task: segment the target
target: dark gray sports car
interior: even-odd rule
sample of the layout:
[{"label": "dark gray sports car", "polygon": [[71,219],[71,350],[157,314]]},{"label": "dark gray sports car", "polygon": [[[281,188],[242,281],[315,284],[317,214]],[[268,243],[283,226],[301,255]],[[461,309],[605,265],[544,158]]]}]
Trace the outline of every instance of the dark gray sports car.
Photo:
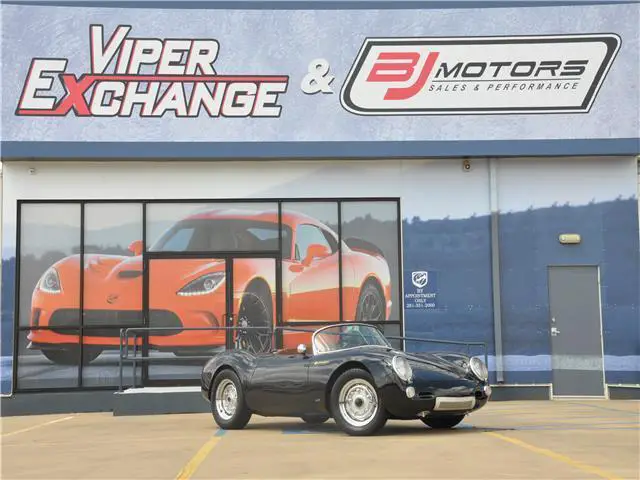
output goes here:
[{"label": "dark gray sports car", "polygon": [[241,429],[248,423],[252,415],[300,417],[307,423],[321,423],[332,417],[341,429],[351,435],[370,435],[382,428],[388,419],[419,419],[431,428],[453,428],[468,414],[477,410],[486,404],[491,394],[486,364],[478,358],[460,354],[408,353],[394,349],[378,328],[368,324],[350,322],[323,327],[313,332],[310,351],[304,343],[293,349],[256,354],[243,350],[230,350],[213,357],[203,368],[201,379],[202,396],[210,403],[215,422],[223,429]]}]

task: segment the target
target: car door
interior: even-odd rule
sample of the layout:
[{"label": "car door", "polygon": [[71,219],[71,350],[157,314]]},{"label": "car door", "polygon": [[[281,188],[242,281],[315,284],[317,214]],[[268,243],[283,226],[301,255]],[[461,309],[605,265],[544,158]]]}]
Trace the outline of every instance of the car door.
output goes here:
[{"label": "car door", "polygon": [[[319,227],[309,224],[301,224],[296,227],[293,259],[286,261],[283,270],[288,297],[287,308],[285,315],[287,321],[325,321],[332,322],[339,321],[339,257],[337,242],[330,242],[328,234],[324,233]],[[306,266],[304,261],[310,245],[322,245],[327,250],[327,255],[319,258],[313,258]]]},{"label": "car door", "polygon": [[298,412],[307,412],[310,397],[308,377],[309,358],[292,351],[278,352],[259,356],[256,363],[256,367],[246,390],[246,400],[250,409],[260,414],[277,415],[294,415]]}]

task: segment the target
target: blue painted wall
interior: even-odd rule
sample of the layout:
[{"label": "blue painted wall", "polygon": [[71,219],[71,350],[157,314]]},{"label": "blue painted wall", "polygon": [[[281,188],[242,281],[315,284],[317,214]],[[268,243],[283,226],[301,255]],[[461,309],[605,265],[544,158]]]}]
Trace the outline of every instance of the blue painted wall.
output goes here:
[{"label": "blue painted wall", "polygon": [[[556,206],[500,215],[503,348],[506,362],[505,383],[551,383],[549,320],[549,302],[547,286],[547,266],[553,264],[592,264],[601,266],[602,304],[606,382],[611,383],[640,383],[640,373],[637,366],[640,349],[638,206],[636,197],[580,206]],[[488,342],[490,354],[494,355],[491,282],[490,230],[489,216],[456,220],[404,220],[405,290],[410,282],[410,271],[418,269],[438,270],[439,309],[432,311],[406,311],[406,329],[408,335]],[[557,239],[562,232],[576,232],[582,234],[583,242],[577,246],[562,246]],[[409,348],[418,349],[419,345],[411,344]]]}]

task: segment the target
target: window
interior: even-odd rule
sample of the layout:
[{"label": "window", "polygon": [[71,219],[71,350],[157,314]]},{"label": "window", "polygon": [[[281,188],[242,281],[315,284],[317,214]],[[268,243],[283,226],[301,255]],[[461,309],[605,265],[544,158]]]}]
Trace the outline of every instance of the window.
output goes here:
[{"label": "window", "polygon": [[343,249],[342,285],[343,289],[343,320],[351,320],[371,322],[400,320],[401,300],[398,281],[400,269],[399,260],[399,246],[398,203],[394,201],[349,201],[341,202],[342,242],[347,247]]},{"label": "window", "polygon": [[332,253],[335,251],[327,240],[327,238],[319,228],[312,225],[300,225],[297,229],[296,238],[295,259],[300,260],[304,259],[310,245],[317,244],[324,246]]},{"label": "window", "polygon": [[[119,352],[112,347],[119,341],[120,327],[141,327],[143,318],[142,305],[143,294],[142,260],[131,247],[134,242],[140,242],[143,237],[142,225],[143,207],[141,203],[91,203],[84,206],[84,256],[85,270],[83,279],[82,352],[83,357],[82,386],[118,386],[119,366]],[[131,369],[124,369],[125,382],[131,382]]]},{"label": "window", "polygon": [[[118,383],[118,351],[120,328],[149,326],[194,327],[223,325],[226,317],[227,288],[233,289],[229,298],[243,298],[252,284],[241,280],[261,278],[268,286],[264,297],[271,299],[271,319],[300,330],[345,321],[379,322],[381,330],[401,334],[401,321],[398,202],[394,200],[352,200],[189,203],[178,202],[118,201],[25,202],[20,204],[19,273],[17,288],[19,342],[14,350],[14,364],[18,378],[17,389],[116,387]],[[184,344],[167,331],[155,331],[145,343],[150,356],[161,358],[185,357],[184,364],[178,361],[175,369],[159,363],[147,365],[145,379],[180,381],[198,379],[191,357],[224,345],[225,333],[192,333]],[[283,334],[283,344],[296,346],[298,337],[310,340],[308,331]],[[229,256],[234,257],[233,284],[222,281]],[[304,262],[310,245],[319,245],[327,251],[316,251],[311,262]],[[132,369],[123,371],[125,385],[131,385]],[[143,251],[169,254],[149,256],[143,260]],[[238,319],[243,315],[242,303],[238,309]],[[195,251],[199,255],[178,255]]]},{"label": "window", "polygon": [[234,203],[220,204],[210,203],[194,204],[172,203],[152,203],[147,205],[147,236],[148,250],[152,252],[220,252],[247,251],[278,251],[278,232],[279,224],[277,203],[252,203],[238,204]]},{"label": "window", "polygon": [[191,247],[195,229],[194,227],[182,227],[172,231],[166,238],[157,245],[152,246],[151,251],[188,251],[193,249]]}]

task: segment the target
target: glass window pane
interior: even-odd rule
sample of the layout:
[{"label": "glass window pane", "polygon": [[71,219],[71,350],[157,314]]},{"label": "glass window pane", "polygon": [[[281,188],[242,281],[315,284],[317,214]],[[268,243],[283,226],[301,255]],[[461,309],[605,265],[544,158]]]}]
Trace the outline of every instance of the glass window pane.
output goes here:
[{"label": "glass window pane", "polygon": [[[85,246],[84,301],[83,324],[89,327],[101,326],[108,327],[119,327],[139,325],[142,321],[142,286],[143,280],[141,247],[142,231],[142,204],[86,204],[85,209]],[[105,345],[113,345],[113,339],[105,339]]]},{"label": "glass window pane", "polygon": [[[84,327],[83,332],[83,357],[84,361],[82,373],[82,387],[113,387],[119,385],[119,342],[120,328]],[[123,386],[130,386],[133,382],[133,366],[131,362],[125,361],[123,365]],[[129,356],[133,357],[133,338],[130,342]],[[137,365],[137,383],[140,384],[140,365]],[[141,349],[138,349],[138,356],[141,356]]]},{"label": "glass window pane", "polygon": [[317,324],[304,325],[296,326],[292,325],[281,327],[282,339],[283,349],[290,350],[295,350],[299,344],[305,344],[308,352],[312,352],[312,344],[311,339],[314,331],[320,328],[334,324],[332,323],[319,323]]},{"label": "glass window pane", "polygon": [[276,203],[212,204],[187,204],[153,203],[147,205],[147,236],[148,250],[154,252],[188,252],[257,251],[278,251],[278,211]]},{"label": "glass window pane", "polygon": [[399,275],[399,247],[397,201],[349,201],[343,202],[341,211],[343,250],[342,261],[343,307],[344,321],[400,321],[400,308],[398,279]]},{"label": "glass window pane", "polygon": [[[400,323],[386,323],[379,326],[382,330],[385,336],[398,337],[402,336],[401,332]],[[403,350],[403,344],[402,340],[392,339],[388,339],[390,344],[395,348],[399,350]]]},{"label": "glass window pane", "polygon": [[28,330],[20,331],[19,336],[17,365],[18,369],[17,389],[21,390],[30,389],[66,388],[78,387],[79,351],[79,331],[75,329],[66,329],[56,328],[55,330],[47,329]]},{"label": "glass window pane", "polygon": [[233,263],[233,310],[236,314],[236,327],[251,327],[245,330],[235,330],[233,335],[235,347],[249,350],[256,353],[269,352],[273,346],[273,329],[276,318],[276,260],[271,258],[234,258]]},{"label": "glass window pane", "polygon": [[76,326],[80,323],[79,305],[80,289],[80,267],[79,263],[80,243],[80,204],[23,204],[21,208],[20,243],[19,322],[20,326],[43,327],[53,326],[62,327]]},{"label": "glass window pane", "polygon": [[[192,357],[212,355],[225,348],[226,293],[227,285],[225,260],[213,258],[200,259],[153,259],[149,261],[149,326],[153,328],[149,333],[150,356],[159,359],[149,362],[149,380],[179,380],[199,378],[204,361]],[[183,330],[183,328],[199,328],[204,330]],[[166,363],[161,360],[165,358],[170,359]]]},{"label": "glass window pane", "polygon": [[[83,370],[83,386],[116,386],[118,381],[119,328],[130,326],[140,326],[142,322],[142,204],[132,203],[91,203],[85,205],[84,219],[85,265],[84,280],[83,339],[85,366]],[[125,369],[124,383],[131,383],[131,367]]]},{"label": "glass window pane", "polygon": [[[311,321],[320,322],[336,322],[340,320],[339,288],[338,206],[336,202],[296,202],[298,203],[282,203],[283,243],[282,286],[283,296],[283,322]],[[285,231],[292,231],[292,238],[285,243]]]}]

